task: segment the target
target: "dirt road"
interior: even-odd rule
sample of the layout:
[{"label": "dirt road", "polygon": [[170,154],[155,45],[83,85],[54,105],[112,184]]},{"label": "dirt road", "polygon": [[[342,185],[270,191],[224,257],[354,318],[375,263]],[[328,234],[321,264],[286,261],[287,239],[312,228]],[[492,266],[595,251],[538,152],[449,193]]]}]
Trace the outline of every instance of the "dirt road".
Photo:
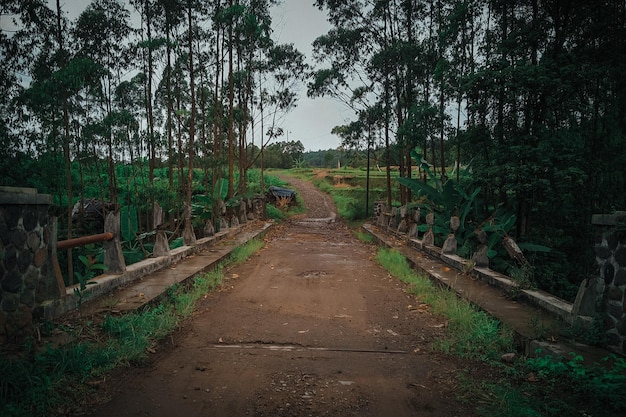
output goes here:
[{"label": "dirt road", "polygon": [[228,271],[222,291],[207,295],[182,331],[172,337],[149,367],[131,370],[115,388],[111,401],[94,410],[93,416],[439,416],[468,416],[472,412],[455,400],[454,391],[456,364],[448,357],[430,352],[431,341],[443,331],[442,320],[432,316],[427,308],[406,292],[403,284],[391,278],[373,259],[375,249],[356,240],[341,221],[335,221],[330,200],[311,186],[293,180],[307,205],[307,215],[279,226],[268,235],[266,247],[245,264]]}]

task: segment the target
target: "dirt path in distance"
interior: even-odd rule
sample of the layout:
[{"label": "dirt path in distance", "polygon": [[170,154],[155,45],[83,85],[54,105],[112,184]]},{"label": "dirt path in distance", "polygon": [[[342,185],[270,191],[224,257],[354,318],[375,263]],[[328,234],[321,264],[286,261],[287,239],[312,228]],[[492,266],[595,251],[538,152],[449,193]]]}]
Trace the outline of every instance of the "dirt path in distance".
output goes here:
[{"label": "dirt path in distance", "polygon": [[455,400],[456,374],[462,363],[431,351],[430,344],[444,331],[443,320],[432,315],[427,307],[406,292],[404,284],[392,278],[373,259],[376,248],[358,241],[340,220],[334,221],[334,207],[329,197],[316,190],[311,184],[290,180],[306,202],[307,214],[277,226],[266,238],[266,246],[243,265],[227,270],[223,290],[207,295],[183,329],[166,342],[149,366],[129,370],[110,390],[111,400],[93,410],[92,416],[253,416],[257,417],[296,416],[447,416],[472,416],[472,410]]}]

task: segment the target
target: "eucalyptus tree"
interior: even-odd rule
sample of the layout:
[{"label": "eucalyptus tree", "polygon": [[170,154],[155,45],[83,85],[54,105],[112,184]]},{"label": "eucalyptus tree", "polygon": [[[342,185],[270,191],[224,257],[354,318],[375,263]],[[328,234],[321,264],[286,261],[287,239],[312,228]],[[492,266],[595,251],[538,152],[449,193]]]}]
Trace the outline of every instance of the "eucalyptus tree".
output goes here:
[{"label": "eucalyptus tree", "polygon": [[385,142],[387,173],[387,202],[391,204],[390,154],[392,119],[394,93],[392,80],[394,69],[392,48],[397,38],[392,19],[395,2],[368,0],[352,0],[344,2],[319,0],[315,3],[321,10],[326,9],[329,21],[334,27],[325,35],[318,37],[313,44],[317,61],[326,67],[313,71],[307,94],[313,97],[327,95],[340,100],[358,113],[380,104],[383,110],[381,117]]},{"label": "eucalyptus tree", "polygon": [[[284,130],[278,126],[279,120],[296,106],[298,96],[297,91],[301,84],[305,81],[309,68],[304,56],[293,44],[273,44],[264,51],[265,55],[259,60],[258,87],[258,124],[260,128],[260,145],[258,154],[248,162],[248,167],[252,166],[260,157],[261,175],[261,187],[264,187],[264,152],[268,144],[273,140],[284,135]],[[266,119],[269,124],[266,130]]]},{"label": "eucalyptus tree", "polygon": [[233,197],[234,193],[234,156],[235,120],[234,116],[235,112],[235,87],[234,70],[235,36],[234,31],[239,19],[241,19],[244,9],[238,2],[236,4],[233,0],[229,0],[228,7],[224,8],[221,14],[218,18],[224,23],[227,28],[226,40],[228,49],[228,138],[228,189],[227,193],[228,197]]},{"label": "eucalyptus tree", "polygon": [[187,17],[188,25],[187,48],[188,64],[190,96],[191,103],[190,104],[189,134],[188,149],[188,173],[186,187],[186,202],[191,208],[193,174],[195,147],[195,142],[196,104],[194,47],[194,34],[196,33],[194,25],[195,17],[194,13],[199,5],[195,0],[187,0]]},{"label": "eucalyptus tree", "polygon": [[[235,167],[239,172],[238,194],[245,194],[247,170],[254,163],[255,157],[251,157],[249,150],[254,133],[255,115],[258,109],[264,119],[264,111],[269,108],[275,109],[274,114],[291,109],[295,103],[296,93],[291,89],[294,85],[294,80],[302,79],[306,68],[303,55],[291,45],[275,45],[271,37],[271,20],[269,9],[277,1],[269,0],[257,0],[237,1],[229,0],[227,4],[217,1],[213,20],[217,38],[215,57],[217,66],[214,102],[214,144],[221,143],[221,132],[226,131],[225,135],[228,159],[228,197],[235,195]],[[220,83],[223,88],[218,88],[218,74],[227,72],[226,81]],[[224,124],[220,123],[223,108],[227,108]],[[213,157],[219,160],[220,148],[215,148]],[[226,92],[222,96],[218,95],[218,91]]]},{"label": "eucalyptus tree", "polygon": [[170,188],[173,188],[174,168],[174,108],[173,88],[172,84],[173,80],[173,68],[172,57],[178,41],[176,35],[177,29],[182,23],[184,19],[184,9],[182,6],[182,0],[156,0],[157,11],[155,11],[155,26],[165,38],[166,53],[165,62],[160,84],[157,88],[157,93],[156,101],[161,104],[166,116],[165,129],[165,134],[167,138],[167,153],[168,177]]},{"label": "eucalyptus tree", "polygon": [[[3,99],[0,103],[0,145],[2,149],[2,162],[7,164],[7,168],[16,162],[13,158],[18,155],[35,155],[51,151],[57,155],[61,154],[59,137],[62,121],[58,116],[61,112],[61,106],[54,93],[27,91],[28,79],[44,82],[60,67],[56,31],[56,13],[48,7],[47,2],[40,0],[26,1],[8,0],[0,4],[0,13],[2,20],[0,27],[0,57],[3,63],[0,67],[0,92]],[[5,181],[17,171],[7,169]],[[39,103],[41,97],[41,107],[34,109]]]},{"label": "eucalyptus tree", "polygon": [[[67,198],[67,238],[71,238],[72,232],[71,208],[73,203],[73,182],[71,170],[72,154],[75,148],[75,139],[72,135],[71,120],[80,110],[80,91],[87,91],[93,94],[96,81],[103,73],[101,65],[88,58],[74,53],[70,40],[66,38],[69,23],[65,18],[59,1],[56,1],[56,11],[48,10],[42,3],[30,2],[27,6],[27,13],[40,13],[34,20],[36,26],[31,25],[32,14],[26,21],[26,27],[31,30],[36,28],[42,31],[23,38],[35,41],[29,44],[34,54],[29,70],[31,81],[21,100],[32,114],[34,123],[29,123],[39,130],[39,136],[49,138],[43,148],[57,152],[61,147],[65,163],[65,187]],[[73,282],[72,255],[68,251],[69,281]],[[20,41],[23,33],[17,33],[16,41]],[[64,204],[64,199],[60,197],[60,204]]]},{"label": "eucalyptus tree", "polygon": [[239,139],[238,148],[239,194],[243,195],[246,190],[248,169],[251,165],[248,152],[248,131],[255,133],[253,129],[248,129],[252,121],[252,109],[255,103],[255,95],[257,79],[256,75],[264,71],[263,64],[257,57],[261,54],[266,54],[273,44],[271,37],[271,18],[269,12],[269,7],[272,2],[265,0],[252,0],[243,3],[244,7],[243,14],[236,29],[236,35],[237,65],[239,125],[238,133]]},{"label": "eucalyptus tree", "polygon": [[101,80],[101,97],[99,113],[105,128],[104,140],[108,155],[109,198],[113,201],[117,201],[117,189],[115,169],[115,153],[118,143],[115,142],[113,112],[115,86],[120,82],[123,69],[127,69],[127,64],[124,59],[124,55],[131,29],[129,25],[129,11],[117,0],[94,0],[81,14],[78,18],[73,33],[76,40],[77,54],[89,58],[107,70]]},{"label": "eucalyptus tree", "polygon": [[151,186],[154,180],[154,170],[156,161],[157,145],[157,139],[155,131],[155,118],[153,106],[153,78],[155,71],[155,63],[154,54],[166,43],[166,39],[153,36],[158,15],[162,10],[154,0],[131,0],[130,2],[139,13],[141,17],[141,29],[138,30],[140,38],[136,46],[141,51],[142,71],[145,75],[144,100],[146,111],[147,141],[149,166],[148,178]]},{"label": "eucalyptus tree", "polygon": [[[56,49],[54,43],[56,38],[53,31],[56,26],[53,11],[47,7],[47,2],[40,0],[23,1],[13,0],[7,0],[0,3],[0,59],[2,63],[0,67],[0,96],[4,98],[0,103],[0,147],[2,151],[2,163],[12,164],[10,157],[23,153],[32,154],[34,150],[30,147],[40,140],[33,141],[29,131],[25,129],[26,124],[21,122],[19,113],[26,115],[24,111],[18,112],[14,110],[20,108],[25,110],[23,100],[20,100],[25,88],[26,79],[35,69],[34,65],[37,61],[38,51],[42,50],[46,52],[46,60],[53,60],[52,52]],[[30,136],[32,140],[24,140]]]}]

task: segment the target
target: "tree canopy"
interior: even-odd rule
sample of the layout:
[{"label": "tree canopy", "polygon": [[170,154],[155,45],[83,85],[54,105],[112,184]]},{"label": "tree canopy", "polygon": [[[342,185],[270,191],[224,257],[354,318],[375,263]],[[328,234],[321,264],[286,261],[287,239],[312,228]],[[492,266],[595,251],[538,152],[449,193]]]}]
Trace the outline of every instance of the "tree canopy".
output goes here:
[{"label": "tree canopy", "polygon": [[[460,178],[457,164],[470,165],[472,187],[481,188],[480,205],[487,214],[503,207],[517,218],[511,233],[517,240],[531,240],[557,249],[542,259],[544,287],[557,286],[554,266],[575,285],[593,269],[590,223],[592,213],[607,212],[626,207],[624,164],[626,160],[626,94],[624,74],[626,70],[626,6],[622,0],[605,0],[598,2],[573,1],[505,0],[316,0],[316,6],[327,13],[332,29],[315,40],[317,65],[309,80],[309,96],[329,95],[356,109],[359,119],[335,130],[347,147],[364,147],[367,142],[387,150],[387,164],[397,165],[403,178],[415,175],[410,151],[417,147],[440,180],[468,181]],[[411,201],[410,189],[401,192],[401,204]],[[398,158],[392,158],[394,147]]]}]

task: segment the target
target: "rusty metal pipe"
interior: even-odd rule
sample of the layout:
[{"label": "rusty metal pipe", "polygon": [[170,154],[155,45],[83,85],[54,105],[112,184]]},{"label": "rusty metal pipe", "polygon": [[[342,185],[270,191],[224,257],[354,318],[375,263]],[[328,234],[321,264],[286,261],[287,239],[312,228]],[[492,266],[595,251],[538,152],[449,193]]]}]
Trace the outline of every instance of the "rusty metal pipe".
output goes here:
[{"label": "rusty metal pipe", "polygon": [[111,240],[114,238],[114,234],[110,232],[76,238],[57,242],[57,250],[61,250],[73,248],[86,245],[88,244],[102,242]]}]

